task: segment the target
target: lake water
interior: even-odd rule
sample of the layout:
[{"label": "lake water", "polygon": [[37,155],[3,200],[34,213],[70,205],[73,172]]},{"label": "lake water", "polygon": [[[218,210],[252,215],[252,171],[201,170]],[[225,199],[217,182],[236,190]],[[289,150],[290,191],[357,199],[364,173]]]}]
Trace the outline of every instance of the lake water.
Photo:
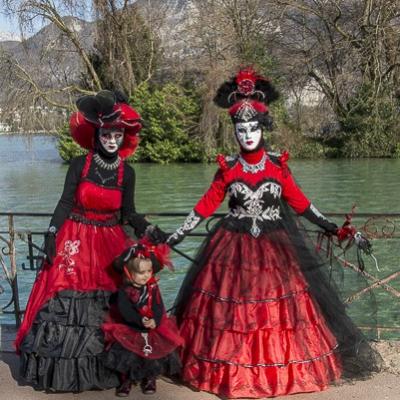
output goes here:
[{"label": "lake water", "polygon": [[[358,212],[400,212],[400,160],[380,159],[362,160],[294,160],[289,162],[292,171],[304,191],[317,207],[324,212],[348,212],[355,202]],[[52,212],[62,192],[63,183],[68,166],[63,164],[56,149],[56,138],[41,136],[29,137],[21,136],[0,136],[0,212]],[[135,164],[137,178],[135,199],[138,212],[146,213],[168,211],[188,213],[208,186],[216,170],[216,165],[192,164],[160,165],[146,164]],[[378,240],[373,242],[375,254],[379,261],[381,271],[377,272],[371,260],[367,260],[367,270],[378,277],[384,277],[400,269],[400,240]],[[380,325],[400,327],[399,300],[379,288],[375,293],[378,304],[378,321]],[[166,305],[171,305],[188,266],[189,262],[176,254],[173,260],[176,267],[176,273],[163,272],[161,282]],[[22,242],[18,242],[19,285],[21,294],[21,302],[23,309],[35,274],[31,271],[23,271],[21,265],[26,262],[27,246]],[[17,229],[46,230],[50,218],[32,219],[19,217],[16,222]],[[177,219],[165,218],[150,219],[168,231],[172,231],[182,222],[183,217]],[[179,249],[192,255],[200,242],[201,238],[189,237],[179,245]],[[0,295],[0,306],[4,306],[10,298],[8,284],[0,278],[0,283],[6,291]],[[13,322],[11,315],[0,315],[0,322]],[[0,217],[0,230],[5,231],[7,221],[5,217]],[[391,283],[396,289],[400,291],[400,278]],[[43,239],[36,237],[36,243],[40,245]],[[336,222],[341,223],[344,219],[338,218]],[[227,209],[225,204],[219,211]],[[203,226],[198,232],[205,231]]]}]

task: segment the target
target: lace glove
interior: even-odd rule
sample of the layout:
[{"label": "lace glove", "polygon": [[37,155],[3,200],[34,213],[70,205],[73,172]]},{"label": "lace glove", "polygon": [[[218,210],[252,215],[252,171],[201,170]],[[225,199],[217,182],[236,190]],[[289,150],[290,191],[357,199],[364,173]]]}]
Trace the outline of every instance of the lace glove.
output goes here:
[{"label": "lace glove", "polygon": [[44,252],[47,260],[50,265],[54,264],[53,263],[54,258],[56,255],[56,239],[55,241],[56,235],[56,229],[54,226],[50,226],[47,232],[44,236],[45,237],[44,246]]},{"label": "lace glove", "polygon": [[194,229],[201,223],[204,218],[200,215],[194,210],[192,210],[187,217],[182,225],[171,235],[167,238],[166,243],[170,246],[174,246],[179,243],[184,239],[186,235]]},{"label": "lace glove", "polygon": [[317,225],[324,229],[326,233],[330,234],[334,234],[333,235],[337,233],[338,227],[335,223],[331,222],[312,204],[310,204],[310,205],[301,215],[311,222],[312,223]]}]

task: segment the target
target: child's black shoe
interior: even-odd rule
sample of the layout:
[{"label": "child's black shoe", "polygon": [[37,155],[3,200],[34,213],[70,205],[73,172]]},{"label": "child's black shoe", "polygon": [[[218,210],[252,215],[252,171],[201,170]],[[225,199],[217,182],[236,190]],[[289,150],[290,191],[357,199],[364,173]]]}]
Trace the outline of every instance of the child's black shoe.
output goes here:
[{"label": "child's black shoe", "polygon": [[142,380],[141,385],[142,392],[145,394],[154,394],[156,391],[156,379],[154,378],[146,378]]},{"label": "child's black shoe", "polygon": [[127,379],[117,388],[116,392],[116,396],[121,397],[125,397],[129,396],[130,390],[131,390],[132,382],[128,379]]}]

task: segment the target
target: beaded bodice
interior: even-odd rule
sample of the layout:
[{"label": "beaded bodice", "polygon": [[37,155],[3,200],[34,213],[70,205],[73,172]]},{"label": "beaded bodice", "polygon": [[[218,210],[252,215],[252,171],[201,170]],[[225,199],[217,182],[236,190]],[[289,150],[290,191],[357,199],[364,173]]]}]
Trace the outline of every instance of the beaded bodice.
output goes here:
[{"label": "beaded bodice", "polygon": [[282,189],[280,184],[271,180],[262,180],[256,187],[250,186],[243,181],[235,181],[229,184],[227,192],[230,197],[229,202],[229,212],[227,217],[234,218],[243,223],[244,221],[249,226],[250,233],[255,237],[259,236],[262,230],[262,225],[267,222],[274,222],[281,219],[280,210],[280,201]]},{"label": "beaded bodice", "polygon": [[282,216],[282,201],[287,202],[296,212],[301,213],[310,205],[310,201],[306,198],[295,182],[286,165],[281,163],[279,159],[274,159],[262,149],[258,154],[251,154],[245,160],[246,154],[242,154],[238,156],[225,158],[209,189],[195,207],[194,212],[201,217],[205,218],[212,214],[227,195],[229,196],[229,211],[225,218],[225,226],[230,229],[249,233],[256,238],[263,232],[281,226]]}]

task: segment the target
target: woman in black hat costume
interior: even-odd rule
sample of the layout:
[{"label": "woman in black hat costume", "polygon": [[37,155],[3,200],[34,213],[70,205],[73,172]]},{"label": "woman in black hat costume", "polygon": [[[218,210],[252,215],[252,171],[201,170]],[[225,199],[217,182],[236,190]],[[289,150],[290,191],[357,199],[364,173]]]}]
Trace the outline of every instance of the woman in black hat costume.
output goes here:
[{"label": "woman in black hat costume", "polygon": [[96,96],[85,96],[77,101],[78,112],[72,114],[70,120],[71,135],[78,144],[89,151],[87,155],[77,157],[72,160],[66,176],[64,190],[55,210],[45,240],[45,259],[32,288],[23,322],[17,334],[15,345],[20,356],[21,376],[37,389],[56,391],[77,392],[92,389],[105,389],[118,386],[119,382],[117,375],[103,366],[104,337],[101,326],[111,293],[115,292],[122,277],[112,269],[112,261],[134,242],[121,227],[128,223],[134,227],[137,236],[148,235],[156,240],[158,230],[136,212],[134,202],[135,175],[133,169],[123,160],[135,152],[141,127],[140,115],[129,105],[121,94],[102,90]]}]

